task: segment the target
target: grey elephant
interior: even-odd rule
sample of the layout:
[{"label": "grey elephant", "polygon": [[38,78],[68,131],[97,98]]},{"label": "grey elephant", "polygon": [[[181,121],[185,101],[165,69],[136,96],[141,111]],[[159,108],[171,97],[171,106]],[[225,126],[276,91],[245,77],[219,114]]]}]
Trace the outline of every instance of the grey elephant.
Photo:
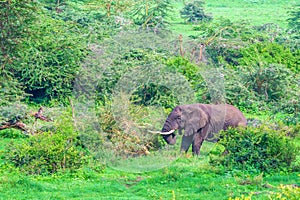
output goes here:
[{"label": "grey elephant", "polygon": [[161,135],[168,144],[173,145],[176,143],[176,139],[175,130],[179,130],[178,131],[181,136],[183,129],[184,133],[182,140],[181,146],[181,150],[187,152],[192,143],[192,150],[193,154],[199,155],[200,149],[204,140],[215,142],[218,140],[217,133],[221,130],[225,130],[229,127],[246,126],[247,122],[246,119],[240,110],[235,107],[231,105],[225,104],[220,104],[216,105],[210,104],[192,104],[188,105],[182,105],[175,107],[166,120],[162,129]]}]

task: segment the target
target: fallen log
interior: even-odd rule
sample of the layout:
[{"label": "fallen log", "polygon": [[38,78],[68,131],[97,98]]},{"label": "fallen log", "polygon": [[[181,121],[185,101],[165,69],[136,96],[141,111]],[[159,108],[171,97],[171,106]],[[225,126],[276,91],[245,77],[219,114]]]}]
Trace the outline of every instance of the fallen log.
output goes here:
[{"label": "fallen log", "polygon": [[[23,131],[27,133],[31,133],[33,131],[30,131],[26,124],[21,121],[22,118],[16,117],[13,119],[11,119],[5,122],[2,122],[0,126],[0,131],[3,130],[12,128],[17,129]],[[53,120],[43,115],[43,111],[44,111],[43,107],[41,106],[37,112],[30,114],[31,116],[35,117],[35,121],[39,119],[43,121],[49,122],[53,121]]]},{"label": "fallen log", "polygon": [[25,131],[27,132],[28,130],[25,124],[20,121],[10,121],[6,122],[3,122],[1,126],[0,125],[0,130],[8,129],[10,128],[14,128],[20,130]]}]

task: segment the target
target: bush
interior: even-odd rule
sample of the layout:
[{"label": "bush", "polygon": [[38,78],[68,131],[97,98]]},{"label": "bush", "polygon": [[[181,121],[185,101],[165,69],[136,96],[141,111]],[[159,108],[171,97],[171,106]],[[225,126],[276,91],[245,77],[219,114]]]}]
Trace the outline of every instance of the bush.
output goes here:
[{"label": "bush", "polygon": [[276,200],[282,200],[284,199],[295,200],[299,199],[300,195],[300,188],[296,185],[280,185],[279,187],[280,191],[279,192],[271,193],[273,194],[269,195],[269,199]]},{"label": "bush", "polygon": [[260,63],[259,65],[240,67],[239,70],[227,69],[224,73],[227,77],[231,77],[226,79],[226,97],[228,102],[235,105],[249,109],[254,110],[258,108],[267,110],[271,106],[272,110],[277,112],[296,113],[299,108],[299,93],[297,89],[297,76],[283,65],[275,64]]},{"label": "bush", "polygon": [[23,172],[27,174],[52,174],[62,170],[66,170],[73,171],[80,168],[87,162],[88,158],[87,152],[80,146],[77,137],[77,133],[73,131],[73,127],[69,118],[62,120],[55,132],[49,132],[41,133],[21,142],[16,142],[10,143],[6,151],[5,159],[13,164],[17,167]]},{"label": "bush", "polygon": [[237,129],[229,129],[228,131],[220,133],[220,140],[218,144],[223,146],[226,150],[223,156],[219,156],[215,157],[211,155],[210,163],[214,165],[222,165],[230,170],[234,168],[244,170],[264,172],[271,172],[289,168],[296,158],[297,148],[291,139],[292,138],[287,137],[285,131],[276,130],[270,129],[267,125],[263,125],[257,128],[253,127],[249,127]]},{"label": "bush", "polygon": [[19,130],[11,129],[6,129],[8,130],[4,130],[0,131],[0,137],[2,138],[17,139],[26,138],[29,136],[24,134]]},{"label": "bush", "polygon": [[64,98],[72,93],[73,86],[73,82],[79,70],[81,60],[85,57],[86,53],[85,41],[78,30],[77,26],[70,23],[69,24],[62,21],[56,20],[45,15],[41,16],[41,20],[29,27],[33,33],[19,46],[22,48],[19,54],[20,58],[18,62],[14,63],[15,75],[22,85],[26,87],[25,91],[33,96],[31,97],[37,101],[45,101],[55,98]]},{"label": "bush", "polygon": [[[123,109],[118,111],[122,113],[113,112],[112,109],[107,107],[103,109],[100,116],[101,127],[107,139],[104,146],[116,156],[127,157],[131,157],[150,154],[149,153],[150,150],[156,150],[162,145],[159,140],[160,136],[153,134],[147,132],[147,130],[154,129],[161,122],[161,118],[156,114],[160,112],[154,107],[147,107],[135,105],[134,104],[128,105],[128,102],[123,101],[122,103]],[[130,106],[126,108],[126,106]]]},{"label": "bush", "polygon": [[204,1],[196,1],[189,3],[185,5],[185,6],[180,12],[182,18],[187,19],[188,22],[195,22],[208,21],[212,20],[212,17],[206,14],[205,15],[204,8]]},{"label": "bush", "polygon": [[190,84],[192,89],[195,91],[195,95],[197,99],[198,102],[208,103],[210,99],[208,88],[202,74],[201,73],[201,68],[198,66],[192,63],[188,60],[186,58],[178,57],[172,57],[167,60],[166,65],[167,65],[167,69],[174,73],[181,73],[186,79]]},{"label": "bush", "polygon": [[294,72],[298,72],[299,70],[299,62],[298,64],[299,57],[295,51],[294,54],[291,50],[283,45],[276,43],[264,42],[261,42],[253,44],[241,49],[240,52],[242,56],[243,57],[239,58],[237,62],[242,66],[245,65],[249,66],[254,65],[254,67],[258,63],[279,64],[283,65],[287,68]]}]

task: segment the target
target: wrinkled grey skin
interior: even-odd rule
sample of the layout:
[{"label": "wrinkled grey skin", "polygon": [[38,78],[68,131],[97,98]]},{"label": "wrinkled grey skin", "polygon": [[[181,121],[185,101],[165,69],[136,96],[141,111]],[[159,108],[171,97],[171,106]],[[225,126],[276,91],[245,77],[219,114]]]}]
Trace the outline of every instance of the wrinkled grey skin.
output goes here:
[{"label": "wrinkled grey skin", "polygon": [[[218,140],[215,133],[217,133],[221,130],[225,130],[229,127],[246,126],[247,122],[246,119],[240,110],[231,105],[225,104],[214,105],[210,104],[192,104],[188,105],[184,105],[178,106],[171,112],[166,120],[162,129],[162,132],[168,132],[172,130],[177,130],[181,136],[183,129],[184,133],[182,140],[181,146],[181,150],[187,152],[192,143],[192,150],[193,154],[199,155],[200,149],[204,140],[215,142]],[[170,145],[174,145],[176,142],[176,137],[175,133],[167,135],[163,135],[164,140]]]}]

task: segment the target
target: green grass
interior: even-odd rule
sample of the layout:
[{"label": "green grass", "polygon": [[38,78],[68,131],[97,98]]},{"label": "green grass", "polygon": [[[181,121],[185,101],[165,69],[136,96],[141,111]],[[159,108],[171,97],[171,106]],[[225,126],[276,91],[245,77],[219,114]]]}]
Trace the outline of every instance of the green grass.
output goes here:
[{"label": "green grass", "polygon": [[[227,199],[230,197],[239,197],[243,195],[248,196],[253,193],[252,199],[267,199],[271,192],[278,191],[279,184],[300,184],[298,173],[279,173],[270,175],[252,174],[240,171],[228,173],[221,169],[210,166],[208,162],[209,158],[208,153],[215,144],[206,142],[201,150],[201,155],[198,157],[192,157],[190,151],[188,154],[179,156],[174,161],[163,167],[159,167],[150,171],[137,173],[129,172],[134,170],[123,167],[123,171],[115,168],[108,167],[101,173],[97,173],[91,170],[87,167],[78,171],[76,174],[65,174],[49,176],[27,176],[18,172],[19,171],[0,162],[0,199],[107,199]],[[156,162],[151,156],[142,158],[144,165],[148,163],[150,165]],[[1,149],[3,150],[4,145],[15,139],[1,138]],[[160,161],[163,162],[163,156]]]},{"label": "green grass", "polygon": [[219,174],[198,163],[198,159],[182,158],[168,167],[157,171],[139,174],[127,173],[110,169],[106,169],[103,174],[88,178],[57,177],[47,178],[20,176],[9,174],[0,178],[0,199],[226,199],[233,197],[244,195],[248,196],[251,193],[255,193],[254,199],[267,199],[271,191],[277,191],[276,185],[285,184],[299,184],[299,178],[296,173],[288,174],[277,174],[261,178],[259,175],[251,177],[244,175],[236,176],[223,174]]},{"label": "green grass", "polygon": [[[216,0],[206,0],[205,8],[205,12],[211,14],[214,19],[224,18],[229,19],[234,22],[240,21],[244,21],[248,22],[252,26],[257,26],[269,23],[274,23],[279,25],[280,27],[285,28],[287,27],[288,11],[298,2],[295,0],[222,0],[224,1]],[[193,27],[198,25],[184,24],[182,19],[181,19],[179,11],[184,7],[184,1],[178,1],[178,0],[174,2],[174,11],[172,15],[172,22],[171,29],[177,33],[185,35],[193,35]]]}]

